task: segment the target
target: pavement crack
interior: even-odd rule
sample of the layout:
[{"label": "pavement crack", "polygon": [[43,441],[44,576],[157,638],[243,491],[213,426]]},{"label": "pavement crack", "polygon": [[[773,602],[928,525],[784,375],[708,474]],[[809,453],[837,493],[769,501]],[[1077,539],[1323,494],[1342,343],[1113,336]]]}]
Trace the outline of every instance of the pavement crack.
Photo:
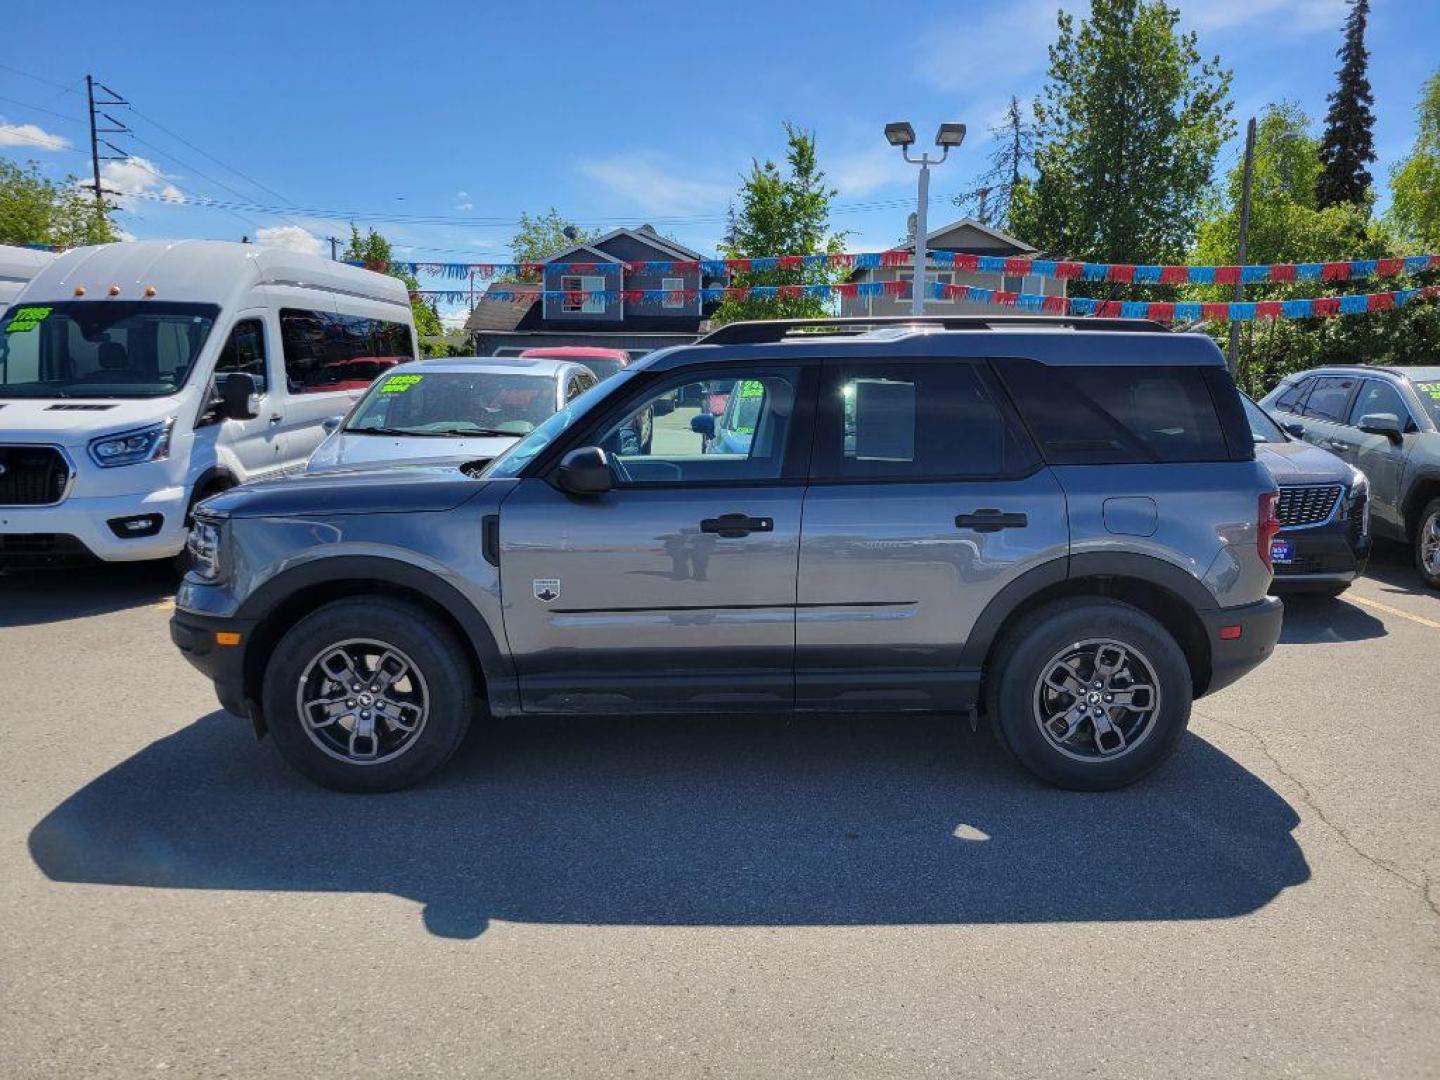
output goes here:
[{"label": "pavement crack", "polygon": [[1209,722],[1226,727],[1250,737],[1256,742],[1270,764],[1300,792],[1302,800],[1314,813],[1317,819],[1343,842],[1354,853],[1377,869],[1389,875],[1420,894],[1422,900],[1436,919],[1440,921],[1440,898],[1436,894],[1435,886],[1427,873],[1421,871],[1419,880],[1414,879],[1391,863],[1367,851],[1355,841],[1343,827],[1330,818],[1303,780],[1285,766],[1273,752],[1264,737],[1250,728],[1194,710],[1194,714]]}]

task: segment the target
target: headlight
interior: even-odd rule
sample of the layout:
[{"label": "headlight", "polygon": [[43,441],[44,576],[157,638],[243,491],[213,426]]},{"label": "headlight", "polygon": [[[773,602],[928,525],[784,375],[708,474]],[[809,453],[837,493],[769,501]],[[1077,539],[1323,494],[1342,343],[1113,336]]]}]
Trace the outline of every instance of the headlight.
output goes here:
[{"label": "headlight", "polygon": [[196,576],[207,582],[216,582],[221,576],[221,546],[223,523],[197,519],[190,529],[187,540],[187,550],[190,558],[191,570]]},{"label": "headlight", "polygon": [[1351,489],[1352,497],[1355,495],[1362,495],[1367,492],[1368,482],[1366,475],[1360,470],[1351,465]]},{"label": "headlight", "polygon": [[100,438],[90,442],[88,450],[91,457],[100,467],[113,467],[160,460],[167,458],[174,418],[147,427]]}]

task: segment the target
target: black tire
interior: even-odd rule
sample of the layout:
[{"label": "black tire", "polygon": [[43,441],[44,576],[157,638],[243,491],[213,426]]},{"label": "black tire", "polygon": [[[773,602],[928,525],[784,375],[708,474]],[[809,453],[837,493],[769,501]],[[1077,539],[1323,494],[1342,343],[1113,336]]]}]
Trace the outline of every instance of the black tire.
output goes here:
[{"label": "black tire", "polygon": [[[370,596],[339,600],[322,606],[292,627],[277,645],[266,668],[261,701],[268,729],[281,755],[293,768],[320,785],[347,792],[380,792],[400,789],[417,783],[444,765],[459,747],[467,731],[475,702],[475,685],[468,655],[448,627],[421,607],[384,597]],[[308,670],[329,648],[360,638],[397,650],[416,668],[428,708],[416,732],[389,759],[365,763],[343,759],[324,749],[306,729],[299,701]],[[338,737],[346,716],[328,728]],[[351,730],[358,721],[351,714]]]},{"label": "black tire", "polygon": [[1417,570],[1427,586],[1434,589],[1440,589],[1440,571],[1434,570],[1427,566],[1425,558],[1425,547],[1431,528],[1440,531],[1440,498],[1430,500],[1421,511],[1417,525],[1414,543],[1414,554]]},{"label": "black tire", "polygon": [[[1189,665],[1177,642],[1159,622],[1141,610],[1119,601],[1096,598],[1074,598],[1049,604],[1022,618],[996,645],[987,687],[987,708],[1000,743],[1025,767],[1053,785],[1076,790],[1108,790],[1131,784],[1159,768],[1176,751],[1187,729],[1194,689]],[[1140,665],[1151,668],[1159,698],[1142,727],[1133,728],[1134,744],[1112,757],[1077,758],[1058,748],[1043,731],[1037,718],[1040,684],[1052,659],[1097,639],[1113,642],[1137,652]],[[1088,723],[1092,747],[1098,737],[1092,722],[1082,716],[1074,738],[1083,743]],[[1135,721],[1129,711],[1113,705],[1104,715],[1116,714],[1122,724]]]}]

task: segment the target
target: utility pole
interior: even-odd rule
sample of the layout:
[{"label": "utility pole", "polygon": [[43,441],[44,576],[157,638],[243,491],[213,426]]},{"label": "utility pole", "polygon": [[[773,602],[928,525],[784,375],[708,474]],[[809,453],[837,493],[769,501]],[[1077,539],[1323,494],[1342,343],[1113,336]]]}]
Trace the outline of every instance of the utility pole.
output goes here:
[{"label": "utility pole", "polygon": [[[1256,130],[1256,121],[1253,117],[1247,122],[1239,225],[1238,248],[1238,262],[1243,268],[1247,259]],[[1228,367],[1233,378],[1237,374],[1240,338],[1240,325],[1233,317],[1229,321],[1229,334],[1227,356]],[[1237,303],[1243,301],[1243,286],[1240,279],[1233,286],[1232,300]]]},{"label": "utility pole", "polygon": [[338,238],[332,236],[327,237],[330,244],[332,261],[338,261],[338,255],[337,250]]},{"label": "utility pole", "polygon": [[[100,161],[105,160],[123,160],[128,156],[107,140],[100,140],[100,134],[130,134],[130,129],[110,115],[102,111],[101,106],[129,105],[128,101],[87,73],[86,80],[92,164],[92,174],[97,212],[104,214],[106,207],[100,173]],[[97,87],[110,97],[105,100],[97,100],[95,92]],[[101,155],[99,151],[101,142],[115,154]],[[100,127],[96,118],[102,118],[114,126]]]}]

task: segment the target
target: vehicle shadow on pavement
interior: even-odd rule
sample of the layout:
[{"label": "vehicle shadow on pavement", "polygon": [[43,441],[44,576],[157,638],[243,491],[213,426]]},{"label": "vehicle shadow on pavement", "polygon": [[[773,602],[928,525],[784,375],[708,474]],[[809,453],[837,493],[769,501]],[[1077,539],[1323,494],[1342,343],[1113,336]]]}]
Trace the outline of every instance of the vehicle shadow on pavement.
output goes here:
[{"label": "vehicle shadow on pavement", "polygon": [[1284,597],[1285,611],[1279,644],[1312,644],[1358,642],[1386,636],[1387,631],[1383,622],[1360,607],[1345,602],[1344,597],[1333,599],[1298,594]]},{"label": "vehicle shadow on pavement", "polygon": [[1439,593],[1425,585],[1416,567],[1412,546],[1386,540],[1377,540],[1364,577],[1381,586],[1378,591],[1395,595],[1410,595],[1440,597]]},{"label": "vehicle shadow on pavement", "polygon": [[311,786],[284,767],[271,747],[255,747],[248,723],[218,711],[144,749],[65,800],[31,831],[28,847],[40,870],[55,881],[173,888],[384,892],[417,899],[432,934],[474,938],[494,919],[535,923],[725,926],[1015,923],[1226,918],[1252,912],[1310,875],[1293,835],[1299,816],[1274,790],[1193,733],[1166,770],[1133,788],[1106,794],[1078,794],[1041,786],[1009,762],[985,731],[973,736],[956,718],[746,717],[527,720],[492,724],[471,739],[443,774],[419,789],[383,796],[343,796]]},{"label": "vehicle shadow on pavement", "polygon": [[146,562],[74,568],[7,572],[0,575],[0,628],[29,626],[99,615],[158,602],[175,596],[179,578],[168,562]]}]

